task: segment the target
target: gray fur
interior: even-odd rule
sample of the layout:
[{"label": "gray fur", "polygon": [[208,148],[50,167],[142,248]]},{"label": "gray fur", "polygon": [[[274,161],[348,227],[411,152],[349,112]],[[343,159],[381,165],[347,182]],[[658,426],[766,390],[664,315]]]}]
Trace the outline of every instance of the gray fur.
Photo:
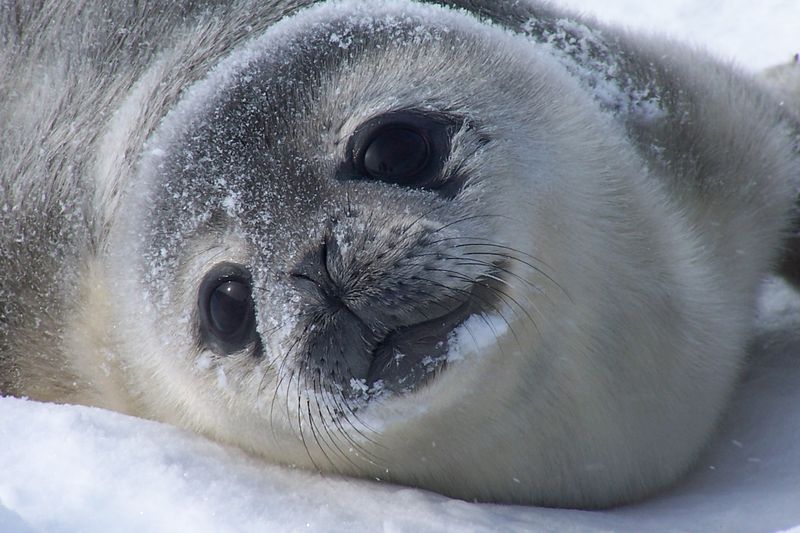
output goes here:
[{"label": "gray fur", "polygon": [[[676,43],[630,35],[535,3],[454,0],[441,7],[404,1],[323,3],[283,21],[312,1],[260,2],[0,2],[0,222],[0,392],[45,400],[96,405],[187,427],[282,463],[409,484],[468,499],[581,507],[609,506],[641,498],[672,483],[689,468],[713,432],[742,364],[760,282],[778,262],[800,180],[797,116],[754,79]],[[459,123],[441,171],[444,194],[355,179],[340,170],[348,138],[372,117],[401,109],[446,115]],[[222,358],[204,346],[198,332],[198,283],[219,262],[240,263],[252,271],[261,352],[252,348]],[[392,354],[416,351],[429,358],[393,362]]]}]

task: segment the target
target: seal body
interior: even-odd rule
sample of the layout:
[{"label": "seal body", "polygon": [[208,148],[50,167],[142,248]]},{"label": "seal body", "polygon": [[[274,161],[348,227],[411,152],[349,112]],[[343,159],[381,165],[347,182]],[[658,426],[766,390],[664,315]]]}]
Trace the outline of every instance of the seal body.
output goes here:
[{"label": "seal body", "polygon": [[757,81],[677,43],[620,32],[536,3],[459,0],[429,4],[402,0],[367,2],[243,1],[161,2],[4,3],[1,12],[0,153],[0,391],[40,400],[83,403],[173,423],[244,448],[274,462],[413,485],[468,499],[590,508],[629,502],[666,487],[687,470],[710,438],[742,365],[760,283],[778,263],[791,225],[800,169],[795,115]]}]

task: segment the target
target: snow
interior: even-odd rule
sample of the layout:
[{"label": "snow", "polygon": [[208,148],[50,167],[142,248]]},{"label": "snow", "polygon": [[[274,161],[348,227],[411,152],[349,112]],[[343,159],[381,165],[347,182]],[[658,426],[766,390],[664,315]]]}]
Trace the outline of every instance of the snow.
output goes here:
[{"label": "snow", "polygon": [[[9,397],[0,400],[0,532],[57,531],[169,531],[216,532],[239,531],[494,531],[498,530],[619,531],[663,530],[678,531],[800,531],[800,363],[800,296],[779,281],[771,281],[764,292],[751,364],[719,435],[691,475],[668,493],[636,505],[598,512],[477,504],[454,500],[425,491],[376,482],[324,476],[265,464],[238,451],[170,426],[85,407],[48,405]],[[678,0],[645,3],[637,0],[561,0],[563,4],[598,13],[605,20],[660,31],[700,43],[755,70],[788,60],[800,47],[800,1],[772,0],[762,2]]]},{"label": "snow", "polygon": [[492,347],[502,335],[506,334],[508,330],[508,324],[502,314],[496,313],[486,315],[474,315],[470,317],[462,324],[450,333],[448,337],[448,348],[447,357],[448,361],[460,361],[470,356],[478,358],[485,348]]}]

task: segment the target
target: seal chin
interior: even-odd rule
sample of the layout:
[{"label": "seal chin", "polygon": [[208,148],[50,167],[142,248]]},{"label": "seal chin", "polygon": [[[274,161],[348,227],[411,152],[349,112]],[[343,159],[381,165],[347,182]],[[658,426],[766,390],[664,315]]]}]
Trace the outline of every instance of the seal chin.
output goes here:
[{"label": "seal chin", "polygon": [[453,333],[471,317],[497,311],[500,307],[502,292],[496,285],[504,283],[499,276],[477,278],[470,291],[466,292],[466,299],[452,310],[443,315],[390,331],[374,348],[366,382],[369,392],[368,396],[372,397],[388,392],[406,394],[427,383],[447,365],[449,345],[453,338]]}]

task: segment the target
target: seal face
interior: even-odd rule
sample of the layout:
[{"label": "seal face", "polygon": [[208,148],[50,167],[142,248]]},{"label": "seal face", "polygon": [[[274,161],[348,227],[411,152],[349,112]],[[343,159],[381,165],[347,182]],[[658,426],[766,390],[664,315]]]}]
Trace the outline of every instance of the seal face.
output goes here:
[{"label": "seal face", "polygon": [[[303,30],[285,36],[273,28],[249,47],[250,59],[241,63],[236,53],[196,88],[169,116],[151,141],[136,184],[146,190],[122,216],[131,220],[139,241],[133,257],[125,255],[124,264],[138,263],[158,316],[180,304],[172,299],[198,289],[174,285],[184,270],[209,272],[187,323],[196,323],[190,335],[200,354],[225,367],[220,357],[237,356],[238,364],[271,364],[276,380],[303,391],[318,390],[348,402],[390,392],[408,394],[443,367],[452,332],[474,314],[499,313],[514,297],[503,292],[511,260],[531,271],[510,239],[493,237],[505,215],[496,207],[503,198],[494,191],[502,182],[484,177],[498,163],[484,162],[496,125],[482,125],[477,111],[458,104],[446,93],[455,89],[453,72],[439,74],[443,85],[421,95],[414,87],[434,81],[428,68],[410,73],[398,86],[382,87],[384,73],[367,51],[384,48],[383,57],[409,66],[422,62],[420,43],[443,49],[456,46],[489,46],[466,35],[448,34],[443,27],[422,25],[419,14],[404,22],[395,10],[379,11],[357,24],[337,16],[320,24],[321,14],[298,18]],[[329,46],[334,35],[348,35],[348,46]],[[501,148],[494,157],[513,161],[519,157]],[[231,237],[243,251],[239,257],[227,251]],[[187,255],[203,257],[198,265],[187,265]],[[325,65],[327,80],[313,73]],[[218,256],[213,261],[204,257],[213,248]],[[250,318],[251,301],[258,319]]]},{"label": "seal face", "polygon": [[63,307],[60,370],[68,393],[55,394],[20,357],[11,358],[22,376],[13,393],[95,404],[188,427],[284,464],[401,482],[468,499],[591,507],[630,501],[665,486],[687,469],[714,427],[742,360],[758,284],[777,254],[794,199],[789,178],[799,167],[787,120],[761,89],[726,68],[671,43],[668,59],[659,48],[534,5],[454,2],[449,7],[397,0],[374,2],[323,2],[298,11],[279,2],[265,6],[238,2],[190,15],[165,5],[159,21],[144,25],[132,42],[159,42],[156,53],[134,46],[138,59],[100,89],[109,117],[100,130],[86,133],[92,156],[68,153],[93,180],[73,202],[91,204],[86,233],[69,241],[76,252],[62,263],[86,270],[84,285],[61,291],[82,304]]}]

